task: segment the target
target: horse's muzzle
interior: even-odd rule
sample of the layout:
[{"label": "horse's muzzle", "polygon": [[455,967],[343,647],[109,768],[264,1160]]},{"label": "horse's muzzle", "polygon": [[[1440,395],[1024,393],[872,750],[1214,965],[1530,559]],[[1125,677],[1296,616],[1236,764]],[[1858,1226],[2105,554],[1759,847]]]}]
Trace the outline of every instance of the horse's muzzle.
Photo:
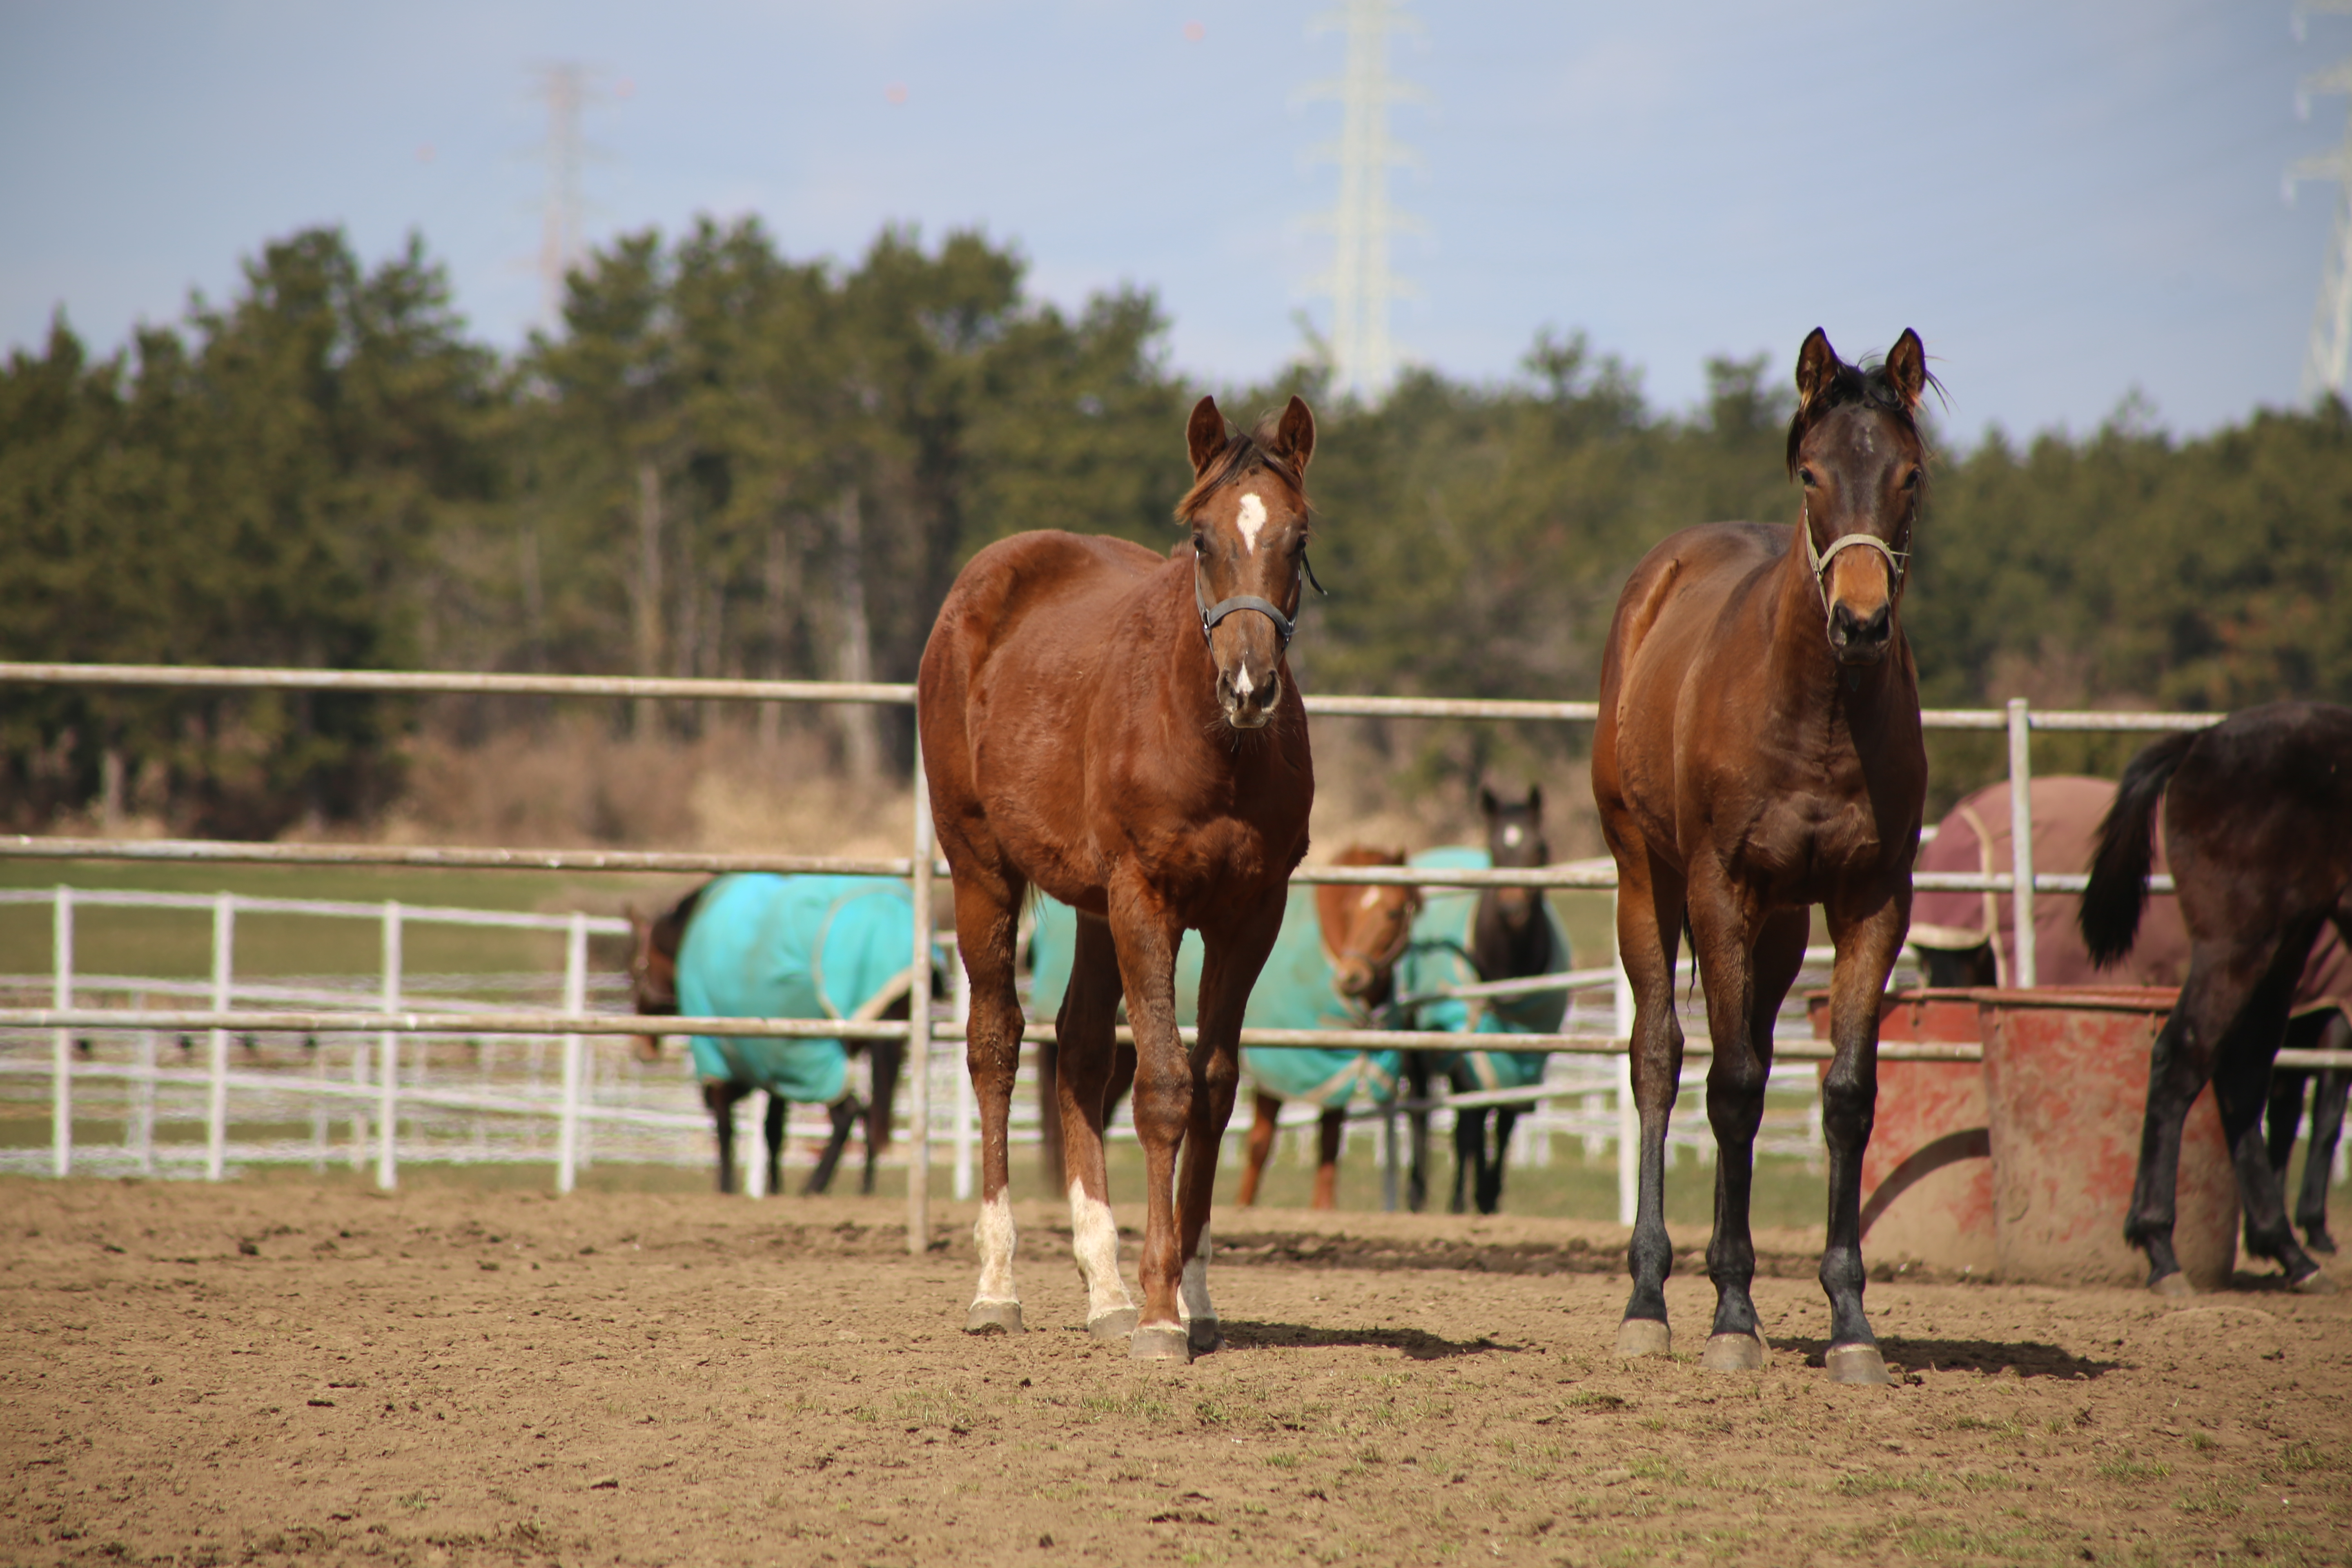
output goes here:
[{"label": "horse's muzzle", "polygon": [[1245,667],[1235,675],[1219,674],[1215,689],[1224,720],[1233,729],[1245,731],[1262,729],[1271,722],[1281,691],[1281,679],[1277,673],[1268,672],[1260,679],[1251,679]]},{"label": "horse's muzzle", "polygon": [[1873,614],[1860,616],[1842,600],[1832,605],[1830,616],[1830,640],[1836,660],[1843,666],[1868,666],[1877,664],[1885,656],[1892,636],[1891,604],[1882,603]]}]

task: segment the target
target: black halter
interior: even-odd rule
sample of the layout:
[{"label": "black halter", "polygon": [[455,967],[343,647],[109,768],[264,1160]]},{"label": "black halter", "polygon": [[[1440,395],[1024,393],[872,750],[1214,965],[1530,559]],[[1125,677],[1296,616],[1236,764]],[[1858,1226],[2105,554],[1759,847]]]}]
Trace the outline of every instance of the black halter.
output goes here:
[{"label": "black halter", "polygon": [[[1234,595],[1212,605],[1208,603],[1201,574],[1199,557],[1196,550],[1194,578],[1195,596],[1204,639],[1216,625],[1231,614],[1240,610],[1255,610],[1268,616],[1276,626],[1282,648],[1286,651],[1297,629],[1293,618],[1272,602],[1255,595]],[[1318,582],[1304,552],[1299,556],[1305,577],[1319,595],[1328,596],[1328,593]]]}]

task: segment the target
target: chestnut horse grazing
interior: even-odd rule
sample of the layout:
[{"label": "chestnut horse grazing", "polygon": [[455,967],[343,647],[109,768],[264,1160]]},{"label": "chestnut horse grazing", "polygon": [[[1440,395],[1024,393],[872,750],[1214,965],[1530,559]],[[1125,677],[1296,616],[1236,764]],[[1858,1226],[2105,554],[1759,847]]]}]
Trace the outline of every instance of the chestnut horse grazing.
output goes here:
[{"label": "chestnut horse grazing", "polygon": [[[1079,915],[1072,974],[1056,1019],[1060,1121],[1077,1260],[1089,1292],[1088,1330],[1104,1340],[1129,1332],[1135,1358],[1186,1360],[1222,1342],[1205,1281],[1218,1147],[1234,1104],[1243,1009],[1283,921],[1288,876],[1307,852],[1313,781],[1305,711],[1285,661],[1306,574],[1310,509],[1302,484],[1314,443],[1313,416],[1299,398],[1255,433],[1230,432],[1212,398],[1194,407],[1186,432],[1195,481],[1176,510],[1192,538],[1168,557],[1120,540],[1044,531],[1015,535],[979,552],[951,587],[926,647],[918,679],[918,721],[938,839],[950,867],[959,939],[971,989],[966,1054],[982,1122],[982,1208],[974,1233],[982,1265],[968,1331],[1019,1331],[1007,1149],[1009,1108],[1024,1025],[1013,980],[1017,916],[1032,887],[1070,905]],[[1147,1167],[1140,1320],[1120,1276],[1101,1139],[1121,993],[1137,1042],[1133,1113]],[[1200,931],[1204,949],[1197,1042],[1189,1052],[1179,1035],[1173,978],[1185,931]]]},{"label": "chestnut horse grazing", "polygon": [[1647,553],[1621,594],[1604,652],[1591,775],[1601,823],[1619,870],[1618,939],[1636,1000],[1631,1066],[1641,1127],[1638,1210],[1629,1259],[1634,1287],[1616,1342],[1621,1356],[1669,1352],[1664,1285],[1673,1258],[1663,1214],[1664,1142],[1684,1050],[1674,995],[1678,942],[1687,928],[1705,991],[1712,1045],[1706,1106],[1719,1152],[1708,1268],[1719,1299],[1703,1364],[1717,1371],[1759,1367],[1764,1348],[1749,1291],[1755,1268],[1749,1217],[1753,1150],[1772,1052],[1772,1022],[1802,960],[1811,904],[1823,904],[1836,955],[1830,1008],[1834,1058],[1821,1089],[1829,1162],[1827,1241],[1819,1273],[1832,1307],[1829,1376],[1841,1384],[1889,1380],[1864,1312],[1859,1215],[1861,1162],[1873,1122],[1880,997],[1906,932],[1927,776],[1914,665],[1897,615],[1925,477],[1926,452],[1914,418],[1928,376],[1919,339],[1907,329],[1878,368],[1843,364],[1817,328],[1801,346],[1786,459],[1804,498],[1795,528],[1731,522],[1681,530]]},{"label": "chestnut horse grazing", "polygon": [[2248,1251],[2277,1261],[2295,1289],[2324,1293],[2335,1287],[2294,1237],[2261,1124],[2294,994],[2318,933],[2328,922],[2352,942],[2352,708],[2298,700],[2248,709],[2209,729],[2168,737],[2143,750],[2126,769],[2102,833],[2080,911],[2081,931],[2095,962],[2110,965],[2132,948],[2147,898],[2155,813],[2162,798],[2165,844],[2189,943],[2189,973],[2175,1009],[2155,1042],[2137,1181],[2124,1234],[2149,1258],[2151,1289],[2169,1296],[2189,1293],[2172,1244],[2181,1129],[2194,1098],[2211,1081],[2238,1177]]}]

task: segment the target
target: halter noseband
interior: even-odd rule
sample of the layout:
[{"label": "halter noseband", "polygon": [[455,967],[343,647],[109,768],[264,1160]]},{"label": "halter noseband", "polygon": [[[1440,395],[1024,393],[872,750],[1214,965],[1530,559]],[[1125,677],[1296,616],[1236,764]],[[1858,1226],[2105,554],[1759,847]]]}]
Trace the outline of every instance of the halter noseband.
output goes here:
[{"label": "halter noseband", "polygon": [[[1201,573],[1199,555],[1196,550],[1194,578],[1195,596],[1204,640],[1216,625],[1237,610],[1255,610],[1268,616],[1276,625],[1282,650],[1286,651],[1297,629],[1293,618],[1272,602],[1257,595],[1234,595],[1212,605],[1207,601]],[[1312,584],[1318,595],[1328,596],[1302,550],[1300,559],[1307,582]]]},{"label": "halter noseband", "polygon": [[[1862,532],[1850,533],[1836,539],[1825,552],[1816,547],[1811,531],[1809,506],[1801,520],[1801,532],[1822,599],[1826,617],[1831,612],[1826,576],[1835,557],[1845,549],[1858,547],[1874,550],[1885,559],[1894,589],[1899,592],[1906,574],[1908,552],[1897,552],[1873,533]],[[1905,531],[1907,538],[1908,522]]]}]

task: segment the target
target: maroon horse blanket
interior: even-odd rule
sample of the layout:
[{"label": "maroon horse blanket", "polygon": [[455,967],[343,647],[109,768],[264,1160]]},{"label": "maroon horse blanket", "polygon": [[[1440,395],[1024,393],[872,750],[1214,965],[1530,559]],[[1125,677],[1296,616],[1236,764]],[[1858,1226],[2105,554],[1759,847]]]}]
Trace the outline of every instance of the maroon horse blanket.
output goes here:
[{"label": "maroon horse blanket", "polygon": [[[2092,967],[2077,925],[2079,895],[2041,892],[2033,900],[2036,979],[2042,986],[2107,985],[2178,986],[2186,973],[2189,944],[2175,897],[2152,894],[2134,948],[2123,963],[2105,972]],[[2114,799],[2116,784],[2104,779],[2056,774],[2032,781],[2033,853],[2037,873],[2082,873],[2088,869],[2100,825]],[[1962,952],[1991,939],[1999,984],[2009,985],[2014,971],[2014,902],[2005,893],[1921,890],[1915,898],[1909,940],[1916,947]],[[1918,871],[2004,873],[2011,869],[2011,786],[2002,781],[1967,796],[1945,819],[1917,861]],[[2291,1009],[2297,1016],[2336,1006],[2352,1016],[2352,959],[2331,924],[2314,943]],[[2168,870],[2160,833],[2154,868]]]}]

